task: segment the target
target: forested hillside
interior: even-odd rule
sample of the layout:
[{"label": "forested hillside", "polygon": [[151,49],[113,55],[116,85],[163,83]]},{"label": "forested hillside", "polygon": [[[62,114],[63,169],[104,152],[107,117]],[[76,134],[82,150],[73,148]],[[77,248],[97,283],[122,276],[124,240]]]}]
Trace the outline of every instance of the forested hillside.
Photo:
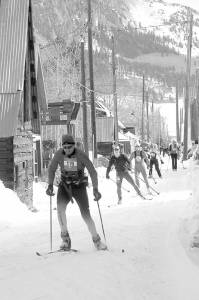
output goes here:
[{"label": "forested hillside", "polygon": [[[112,93],[111,46],[111,36],[114,34],[117,70],[117,90],[119,98],[136,92],[139,99],[142,88],[142,76],[144,73],[148,83],[154,81],[163,87],[162,91],[176,84],[176,80],[184,81],[186,63],[185,54],[187,39],[187,11],[185,7],[178,5],[167,4],[163,1],[98,0],[92,0],[92,4],[94,71],[94,75],[96,95],[105,98]],[[80,94],[80,44],[82,38],[85,42],[86,78],[88,83],[89,76],[88,71],[87,32],[87,1],[79,0],[33,0],[33,10],[36,41],[40,48],[47,87],[48,100],[53,101],[69,97],[79,100]],[[197,12],[194,12],[194,28],[198,29],[199,22]],[[198,47],[198,40],[196,32],[193,32],[193,48]],[[163,101],[162,93],[155,96],[155,101]],[[160,59],[153,61],[153,57],[158,54]]]}]

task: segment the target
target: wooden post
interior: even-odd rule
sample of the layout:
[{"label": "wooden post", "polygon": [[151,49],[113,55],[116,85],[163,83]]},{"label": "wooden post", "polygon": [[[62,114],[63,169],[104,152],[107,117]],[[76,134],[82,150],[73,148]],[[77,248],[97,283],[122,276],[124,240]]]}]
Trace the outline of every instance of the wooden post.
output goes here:
[{"label": "wooden post", "polygon": [[186,92],[185,96],[184,113],[184,141],[183,156],[183,160],[185,160],[187,159],[188,141],[188,135],[189,117],[189,92],[190,78],[191,60],[191,55],[192,37],[192,32],[193,20],[193,16],[188,10],[189,28],[189,32],[187,50],[187,56],[186,75]]},{"label": "wooden post", "polygon": [[178,82],[177,80],[176,87],[176,135],[177,141],[179,144],[180,140],[179,125],[179,106],[178,91]]},{"label": "wooden post", "polygon": [[154,144],[154,136],[155,138],[154,131],[155,131],[154,124],[154,101],[152,96],[152,109],[151,107],[152,113],[152,141]]},{"label": "wooden post", "polygon": [[91,114],[91,122],[93,147],[92,146],[94,160],[97,159],[97,150],[96,131],[96,123],[95,104],[94,85],[93,66],[93,58],[92,39],[92,27],[91,8],[91,0],[88,0],[88,47],[89,61],[89,65],[90,85],[90,94]]},{"label": "wooden post", "polygon": [[146,92],[146,110],[147,124],[147,142],[149,142],[149,115],[148,111],[149,105],[149,94],[147,90]]},{"label": "wooden post", "polygon": [[88,148],[88,138],[87,121],[87,111],[86,94],[86,90],[85,83],[86,85],[85,76],[85,67],[84,50],[84,42],[82,39],[81,44],[81,84],[82,102],[82,107],[83,129],[83,138],[84,150],[88,156],[89,153]]},{"label": "wooden post", "polygon": [[145,78],[143,73],[143,83],[142,98],[142,122],[141,129],[142,143],[144,140],[144,111],[145,95]]},{"label": "wooden post", "polygon": [[116,74],[115,57],[115,46],[114,37],[113,34],[111,39],[112,41],[112,64],[113,82],[113,92],[114,110],[114,133],[115,143],[118,144],[118,121],[117,104],[117,100],[116,83]]}]

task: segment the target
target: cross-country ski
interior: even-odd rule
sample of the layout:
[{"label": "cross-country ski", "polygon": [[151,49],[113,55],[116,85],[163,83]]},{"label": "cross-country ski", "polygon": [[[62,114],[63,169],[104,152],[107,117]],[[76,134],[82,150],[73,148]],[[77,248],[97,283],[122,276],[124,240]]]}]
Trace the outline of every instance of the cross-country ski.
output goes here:
[{"label": "cross-country ski", "polygon": [[67,254],[72,253],[76,253],[80,251],[76,249],[65,250],[59,249],[56,250],[43,253],[45,252],[42,252],[36,251],[36,255],[41,257],[45,257],[45,258],[49,256],[50,255],[52,255],[58,253]]}]

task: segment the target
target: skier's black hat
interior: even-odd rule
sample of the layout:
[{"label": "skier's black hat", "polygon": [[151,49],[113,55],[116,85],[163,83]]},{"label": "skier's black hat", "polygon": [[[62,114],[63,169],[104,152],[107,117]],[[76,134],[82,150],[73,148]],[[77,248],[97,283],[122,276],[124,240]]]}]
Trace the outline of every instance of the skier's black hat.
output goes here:
[{"label": "skier's black hat", "polygon": [[66,134],[62,136],[62,145],[67,144],[75,144],[75,143],[74,139],[72,135],[70,135]]}]

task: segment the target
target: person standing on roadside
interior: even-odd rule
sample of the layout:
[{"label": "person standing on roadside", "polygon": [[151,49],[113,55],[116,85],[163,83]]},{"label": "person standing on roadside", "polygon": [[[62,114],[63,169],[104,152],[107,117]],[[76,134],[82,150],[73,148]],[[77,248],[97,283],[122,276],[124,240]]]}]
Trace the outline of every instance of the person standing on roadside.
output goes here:
[{"label": "person standing on roadside", "polygon": [[178,144],[175,140],[173,140],[169,147],[169,152],[171,157],[172,165],[172,169],[173,171],[177,171],[177,162],[180,150]]}]

